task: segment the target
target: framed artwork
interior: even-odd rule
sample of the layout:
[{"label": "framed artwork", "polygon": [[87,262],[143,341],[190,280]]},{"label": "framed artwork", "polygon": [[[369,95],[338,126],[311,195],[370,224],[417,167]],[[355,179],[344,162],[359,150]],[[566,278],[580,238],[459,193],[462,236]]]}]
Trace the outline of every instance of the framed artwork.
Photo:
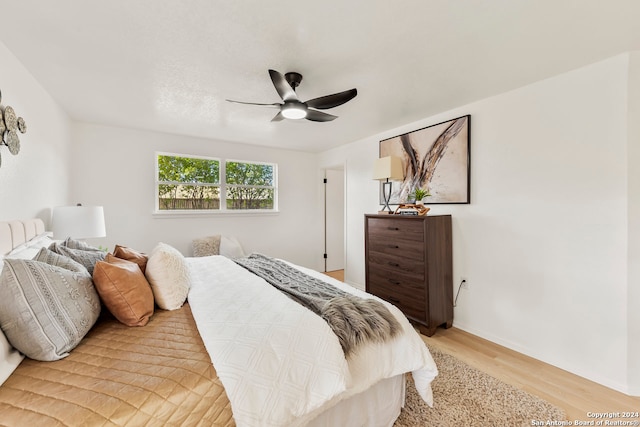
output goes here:
[{"label": "framed artwork", "polygon": [[[470,115],[460,117],[380,141],[379,157],[393,156],[401,158],[405,177],[403,181],[393,181],[390,204],[396,204],[413,202],[415,189],[420,188],[427,191],[428,196],[423,199],[425,204],[470,204]],[[382,185],[379,196],[383,205]]]}]

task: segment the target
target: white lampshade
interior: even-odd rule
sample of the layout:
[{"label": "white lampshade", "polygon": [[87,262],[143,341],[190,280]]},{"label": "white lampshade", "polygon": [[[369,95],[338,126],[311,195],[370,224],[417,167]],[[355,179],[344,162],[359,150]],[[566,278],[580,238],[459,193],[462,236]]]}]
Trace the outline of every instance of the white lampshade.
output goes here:
[{"label": "white lampshade", "polygon": [[90,238],[105,237],[106,233],[103,208],[102,206],[79,206],[65,206],[53,208],[52,219],[52,225],[53,237],[57,239],[63,239],[69,237],[76,239],[83,239]]},{"label": "white lampshade", "polygon": [[404,177],[401,158],[397,157],[391,156],[388,156],[377,159],[374,164],[373,179],[378,180],[384,180],[388,179],[397,180],[402,180]]}]

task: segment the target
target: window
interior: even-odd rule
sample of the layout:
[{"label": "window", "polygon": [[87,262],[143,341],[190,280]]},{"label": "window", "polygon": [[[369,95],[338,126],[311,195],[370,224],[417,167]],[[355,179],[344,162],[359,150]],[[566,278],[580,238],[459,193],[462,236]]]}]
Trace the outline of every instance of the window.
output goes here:
[{"label": "window", "polygon": [[227,209],[263,209],[274,210],[274,203],[275,190],[274,183],[274,165],[268,164],[254,163],[234,161],[227,161],[225,164],[226,188],[226,203]]},{"label": "window", "polygon": [[156,160],[157,169],[156,179],[157,211],[218,211],[275,211],[277,207],[277,199],[276,176],[277,168],[276,164],[234,160],[225,160],[214,158],[158,153]]}]

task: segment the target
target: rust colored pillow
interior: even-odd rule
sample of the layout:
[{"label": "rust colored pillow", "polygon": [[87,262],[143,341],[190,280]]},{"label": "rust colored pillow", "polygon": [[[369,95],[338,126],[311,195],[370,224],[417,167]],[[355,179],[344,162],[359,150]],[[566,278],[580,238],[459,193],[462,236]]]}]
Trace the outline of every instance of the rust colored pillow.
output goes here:
[{"label": "rust colored pillow", "polygon": [[94,266],[93,278],[94,284],[102,300],[109,311],[122,323],[128,326],[143,326],[147,324],[154,311],[154,297],[150,286],[144,275],[136,263],[124,260],[108,254],[104,261],[100,261]]},{"label": "rust colored pillow", "polygon": [[148,256],[144,254],[130,248],[124,246],[116,245],[114,252],[115,257],[133,262],[135,262],[141,269],[142,273],[145,273],[147,263],[148,259]]}]

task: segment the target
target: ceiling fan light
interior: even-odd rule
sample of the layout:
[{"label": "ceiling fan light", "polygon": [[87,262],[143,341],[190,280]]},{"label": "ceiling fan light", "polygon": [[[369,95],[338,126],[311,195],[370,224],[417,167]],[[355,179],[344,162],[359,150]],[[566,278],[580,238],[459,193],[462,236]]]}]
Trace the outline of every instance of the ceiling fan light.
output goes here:
[{"label": "ceiling fan light", "polygon": [[281,109],[281,112],[284,117],[288,119],[304,119],[307,115],[307,109],[305,104],[299,103],[291,103],[285,102]]}]

